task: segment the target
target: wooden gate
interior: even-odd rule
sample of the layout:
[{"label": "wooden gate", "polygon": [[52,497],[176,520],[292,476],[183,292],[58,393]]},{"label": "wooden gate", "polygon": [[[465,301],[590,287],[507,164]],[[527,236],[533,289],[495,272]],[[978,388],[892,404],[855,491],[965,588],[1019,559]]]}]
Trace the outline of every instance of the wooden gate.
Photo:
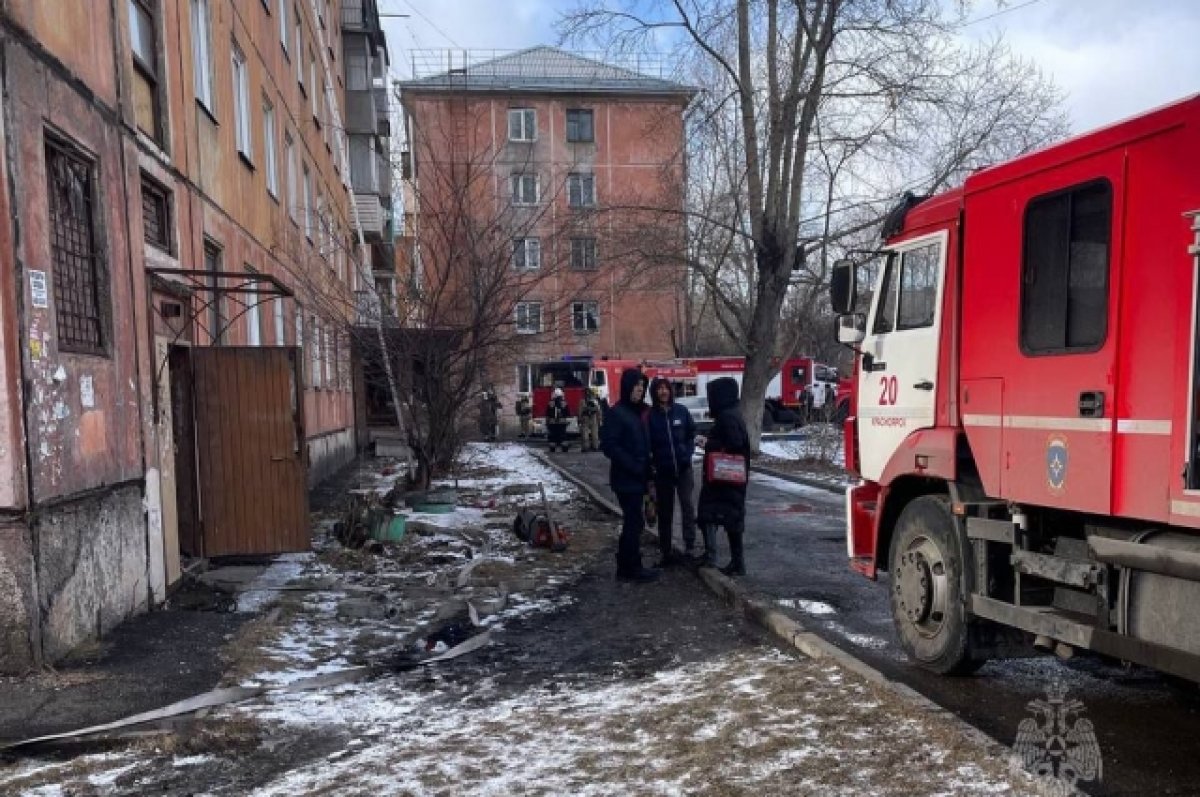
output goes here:
[{"label": "wooden gate", "polygon": [[194,508],[181,506],[181,527],[181,541],[191,554],[208,557],[271,554],[310,550],[310,534],[306,482],[306,454],[297,349],[281,347],[179,347],[172,352],[172,378],[187,382],[172,390],[185,414],[189,415],[193,429],[182,435],[195,448],[190,453],[186,443],[179,446],[179,482],[185,481],[185,471],[193,471],[198,493]]}]

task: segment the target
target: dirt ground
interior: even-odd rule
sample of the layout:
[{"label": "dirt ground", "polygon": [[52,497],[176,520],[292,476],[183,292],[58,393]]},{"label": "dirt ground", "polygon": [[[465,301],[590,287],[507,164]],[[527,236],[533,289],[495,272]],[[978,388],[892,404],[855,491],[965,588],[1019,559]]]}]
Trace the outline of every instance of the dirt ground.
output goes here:
[{"label": "dirt ground", "polygon": [[[373,554],[342,549],[327,536],[337,508],[329,503],[316,513],[317,549],[271,611],[239,628],[225,647],[224,685],[262,685],[277,691],[247,702],[218,709],[142,738],[41,749],[0,764],[0,792],[33,795],[196,794],[228,795],[689,794],[1021,794],[1029,785],[1004,758],[962,739],[954,727],[845,672],[783,652],[707,592],[692,572],[672,568],[653,584],[632,586],[613,579],[616,522],[585,503],[557,476],[509,447],[483,453],[501,466],[465,468],[458,476],[464,506],[454,516],[421,518],[401,543]],[[571,547],[565,554],[530,549],[501,523],[528,500],[529,480],[546,485],[556,516],[572,529]],[[411,669],[428,648],[486,631],[490,645],[446,664]],[[299,679],[366,664],[377,667],[365,680],[309,691],[284,691]],[[375,474],[359,472],[354,478],[376,490]]]}]

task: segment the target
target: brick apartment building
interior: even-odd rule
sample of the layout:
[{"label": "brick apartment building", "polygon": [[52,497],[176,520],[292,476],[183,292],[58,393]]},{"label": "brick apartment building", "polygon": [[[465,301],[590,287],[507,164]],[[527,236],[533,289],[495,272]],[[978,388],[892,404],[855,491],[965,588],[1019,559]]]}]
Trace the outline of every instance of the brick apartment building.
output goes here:
[{"label": "brick apartment building", "polygon": [[[378,64],[386,58],[374,0],[14,0],[0,4],[0,56],[3,105],[0,158],[0,390],[0,672],[16,672],[59,658],[74,645],[161,601],[180,576],[181,557],[263,552],[281,541],[255,539],[242,521],[257,511],[266,526],[287,515],[288,546],[307,547],[305,480],[316,480],[355,456],[347,323],[369,245],[383,234],[380,185],[352,172],[374,173],[378,137]],[[346,139],[348,104],[364,132]],[[370,98],[370,125],[362,128],[363,93]]]},{"label": "brick apartment building", "polygon": [[[474,53],[450,53],[423,59],[413,54],[413,79],[399,84],[408,150],[403,161],[404,227],[414,250],[408,260],[423,279],[439,279],[441,260],[458,256],[459,243],[434,240],[456,214],[475,214],[474,229],[502,226],[508,237],[497,251],[517,278],[541,274],[510,310],[518,344],[507,362],[497,364],[491,378],[510,410],[515,392],[529,390],[532,363],[574,354],[657,360],[675,355],[671,334],[680,328],[684,297],[683,114],[695,90],[682,84],[542,45],[489,59]],[[456,185],[470,197],[455,196]]]}]

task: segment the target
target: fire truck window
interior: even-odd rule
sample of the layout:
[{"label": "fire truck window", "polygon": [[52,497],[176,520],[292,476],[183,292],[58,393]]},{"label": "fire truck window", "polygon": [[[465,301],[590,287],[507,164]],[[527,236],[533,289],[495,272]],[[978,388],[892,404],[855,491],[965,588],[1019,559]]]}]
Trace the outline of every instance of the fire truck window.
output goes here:
[{"label": "fire truck window", "polygon": [[940,244],[933,244],[904,252],[902,261],[897,329],[913,329],[933,326],[936,306],[936,297],[940,268]]},{"label": "fire truck window", "polygon": [[1095,349],[1103,343],[1107,330],[1109,247],[1111,220],[1111,185],[1104,180],[1032,201],[1026,213],[1022,291],[1021,343],[1026,352],[1055,352]]},{"label": "fire truck window", "polygon": [[797,366],[792,368],[792,379],[796,384],[807,385],[807,378],[806,369],[802,366]]},{"label": "fire truck window", "polygon": [[883,334],[893,331],[896,306],[896,294],[893,276],[894,269],[897,260],[893,254],[889,258],[885,268],[880,291],[880,296],[872,329],[874,334]]},{"label": "fire truck window", "polygon": [[592,385],[596,387],[601,387],[605,385],[605,371],[594,371],[592,378]]}]

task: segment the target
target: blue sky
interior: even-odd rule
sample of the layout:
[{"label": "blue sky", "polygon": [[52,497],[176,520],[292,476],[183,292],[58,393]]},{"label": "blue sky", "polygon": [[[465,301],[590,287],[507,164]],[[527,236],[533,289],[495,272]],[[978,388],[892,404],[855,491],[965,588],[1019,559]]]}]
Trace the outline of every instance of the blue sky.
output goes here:
[{"label": "blue sky", "polygon": [[[1193,93],[1200,93],[1200,3],[1195,0],[1032,0],[974,0],[970,16],[978,19],[1009,8],[1008,12],[963,28],[963,37],[985,37],[1000,32],[1016,52],[1038,65],[1068,93],[1066,105],[1075,130],[1080,132]],[[560,13],[575,5],[571,0],[379,0],[381,12],[410,14],[409,19],[385,19],[396,76],[407,76],[411,50],[432,48],[515,49],[555,41],[554,23]]]}]

